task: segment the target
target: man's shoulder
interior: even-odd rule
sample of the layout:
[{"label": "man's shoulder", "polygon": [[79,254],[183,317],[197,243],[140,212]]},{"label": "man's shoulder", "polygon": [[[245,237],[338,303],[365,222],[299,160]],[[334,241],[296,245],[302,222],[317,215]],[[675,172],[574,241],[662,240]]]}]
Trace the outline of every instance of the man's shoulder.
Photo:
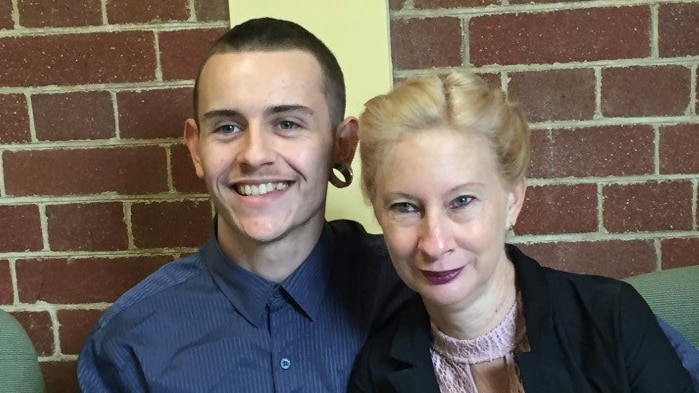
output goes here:
[{"label": "man's shoulder", "polygon": [[121,296],[107,309],[98,322],[98,327],[103,328],[113,323],[115,319],[124,318],[129,318],[129,312],[135,309],[140,310],[134,312],[147,313],[156,311],[162,303],[162,299],[186,295],[187,291],[181,288],[206,275],[208,271],[205,262],[200,253],[195,253],[167,263],[148,276]]},{"label": "man's shoulder", "polygon": [[[352,282],[352,278],[362,281],[369,286],[372,282],[377,285],[389,285],[398,278],[390,261],[390,257],[382,235],[368,233],[361,224],[348,220],[336,220],[329,223],[334,238],[332,254],[335,256],[332,261],[336,275],[343,277],[343,281],[348,279]],[[389,281],[382,284],[385,280]]]},{"label": "man's shoulder", "polygon": [[388,254],[383,235],[368,233],[364,227],[360,223],[350,220],[333,220],[328,223],[337,241],[335,243],[337,247],[342,249],[349,253],[360,254],[367,257],[388,258]]}]

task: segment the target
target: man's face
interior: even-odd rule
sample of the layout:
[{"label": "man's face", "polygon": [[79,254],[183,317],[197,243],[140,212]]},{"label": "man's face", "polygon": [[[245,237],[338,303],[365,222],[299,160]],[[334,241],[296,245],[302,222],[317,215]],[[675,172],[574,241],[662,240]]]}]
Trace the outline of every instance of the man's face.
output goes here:
[{"label": "man's face", "polygon": [[199,177],[204,179],[219,217],[219,241],[252,246],[287,239],[300,248],[312,247],[323,224],[328,175],[330,170],[334,138],[331,129],[327,104],[323,88],[321,67],[312,55],[298,50],[268,52],[260,51],[215,54],[209,58],[201,73],[199,83],[199,130],[190,122],[185,130],[185,136]]}]

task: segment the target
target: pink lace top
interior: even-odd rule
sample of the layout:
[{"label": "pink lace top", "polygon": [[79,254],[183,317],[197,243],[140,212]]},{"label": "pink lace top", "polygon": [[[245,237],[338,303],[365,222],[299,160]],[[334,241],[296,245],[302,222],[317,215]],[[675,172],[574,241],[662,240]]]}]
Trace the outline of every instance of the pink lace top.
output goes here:
[{"label": "pink lace top", "polygon": [[515,349],[528,350],[525,340],[526,329],[521,311],[519,295],[504,319],[493,330],[479,337],[461,340],[450,337],[440,331],[432,324],[432,331],[433,339],[430,351],[434,369],[441,392],[489,393],[494,392],[520,393],[524,392],[519,371],[514,361],[513,353]]}]

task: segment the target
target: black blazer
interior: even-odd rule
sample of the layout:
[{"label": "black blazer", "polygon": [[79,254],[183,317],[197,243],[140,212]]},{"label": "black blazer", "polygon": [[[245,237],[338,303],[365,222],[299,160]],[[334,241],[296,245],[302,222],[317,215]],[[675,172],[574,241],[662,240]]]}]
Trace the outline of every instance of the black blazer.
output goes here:
[{"label": "black blazer", "polygon": [[[525,391],[529,393],[591,392],[625,393],[655,393],[694,392],[690,378],[646,303],[629,284],[606,277],[573,274],[542,267],[515,247],[507,245],[507,251],[515,266],[517,283],[521,292],[526,326],[531,352],[515,352],[515,360],[520,370]],[[349,393],[366,392],[425,393],[439,391],[432,365],[429,349],[431,342],[429,319],[420,298],[416,295],[391,322],[367,342],[355,365],[349,388]]]}]

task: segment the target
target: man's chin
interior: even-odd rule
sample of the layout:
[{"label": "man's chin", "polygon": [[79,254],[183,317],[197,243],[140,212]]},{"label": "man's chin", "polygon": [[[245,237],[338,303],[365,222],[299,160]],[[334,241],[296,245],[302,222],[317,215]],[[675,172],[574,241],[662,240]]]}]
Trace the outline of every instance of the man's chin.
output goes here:
[{"label": "man's chin", "polygon": [[288,231],[289,224],[275,220],[265,220],[261,222],[260,220],[255,220],[255,222],[238,222],[234,233],[238,231],[238,235],[243,237],[255,243],[266,244],[282,239]]}]

